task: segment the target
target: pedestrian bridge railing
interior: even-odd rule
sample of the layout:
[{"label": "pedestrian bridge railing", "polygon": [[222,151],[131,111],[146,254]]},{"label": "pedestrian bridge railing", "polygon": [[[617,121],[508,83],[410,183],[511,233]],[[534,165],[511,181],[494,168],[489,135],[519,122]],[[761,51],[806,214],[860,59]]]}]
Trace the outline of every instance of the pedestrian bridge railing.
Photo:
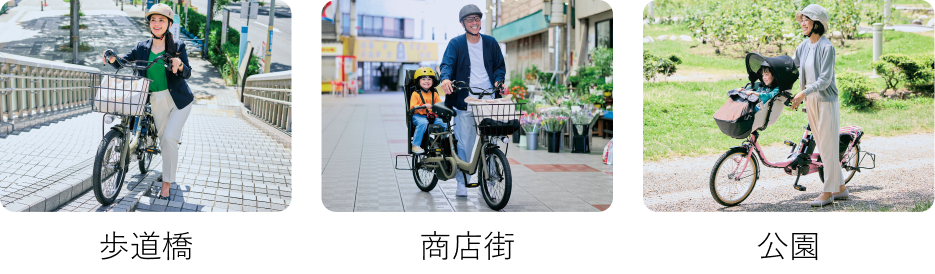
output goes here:
[{"label": "pedestrian bridge railing", "polygon": [[271,125],[291,136],[291,124],[292,120],[291,99],[291,90],[292,84],[291,71],[278,72],[252,75],[245,79],[241,99],[244,105],[253,115]]},{"label": "pedestrian bridge railing", "polygon": [[91,94],[89,73],[100,73],[99,69],[90,67],[50,61],[4,53],[0,55],[0,137],[13,131],[20,130],[48,123],[60,119],[90,111],[89,102]]}]

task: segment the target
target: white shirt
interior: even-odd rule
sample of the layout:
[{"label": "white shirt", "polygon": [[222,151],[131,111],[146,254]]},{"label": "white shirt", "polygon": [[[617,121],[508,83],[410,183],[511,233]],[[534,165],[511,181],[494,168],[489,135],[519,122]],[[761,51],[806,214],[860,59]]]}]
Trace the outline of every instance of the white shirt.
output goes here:
[{"label": "white shirt", "polygon": [[805,72],[806,87],[816,82],[817,76],[815,71],[816,48],[818,43],[817,42],[813,43],[810,43],[807,48],[808,50],[805,57],[805,61],[802,67]]},{"label": "white shirt", "polygon": [[[478,42],[473,44],[469,42],[467,42],[470,59],[470,67],[471,71],[469,83],[471,87],[478,87],[486,89],[492,88],[489,78],[484,65],[483,46],[482,40],[478,40]],[[468,96],[475,98],[479,98],[479,96],[471,94]],[[484,98],[493,98],[489,95],[485,95]],[[474,92],[484,92],[481,90],[474,90]]]}]

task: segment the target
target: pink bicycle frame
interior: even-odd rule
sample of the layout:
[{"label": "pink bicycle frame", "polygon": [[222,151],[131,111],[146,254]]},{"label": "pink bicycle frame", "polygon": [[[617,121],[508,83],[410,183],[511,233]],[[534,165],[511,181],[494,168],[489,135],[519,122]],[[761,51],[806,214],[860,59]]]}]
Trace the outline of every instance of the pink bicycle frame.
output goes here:
[{"label": "pink bicycle frame", "polygon": [[[788,167],[795,158],[794,156],[778,162],[770,162],[763,154],[762,149],[757,139],[758,134],[751,134],[748,138],[748,142],[753,145],[746,145],[747,151],[747,162],[743,164],[743,169],[740,170],[744,172],[746,168],[751,160],[754,150],[766,166],[773,168],[783,168]],[[862,128],[858,126],[841,127],[838,134],[848,134],[852,136],[852,140],[856,140],[862,133]],[[822,163],[818,161],[819,153],[814,152],[810,155],[811,161],[809,166],[809,170],[807,174],[817,172],[820,167],[824,167]],[[845,155],[852,150],[855,142],[853,141],[848,144]],[[802,140],[806,139],[811,132],[807,129],[802,136]],[[805,146],[800,144],[798,153],[804,153]],[[848,159],[840,159],[842,165]]]}]

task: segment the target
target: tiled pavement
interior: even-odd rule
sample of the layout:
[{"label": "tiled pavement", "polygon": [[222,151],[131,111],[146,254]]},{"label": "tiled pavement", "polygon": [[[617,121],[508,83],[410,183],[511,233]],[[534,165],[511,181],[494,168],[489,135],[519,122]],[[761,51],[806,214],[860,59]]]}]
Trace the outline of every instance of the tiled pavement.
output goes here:
[{"label": "tiled pavement", "polygon": [[[382,94],[368,94],[357,97],[339,98],[323,95],[322,120],[322,200],[327,209],[337,211],[490,211],[477,189],[469,189],[467,198],[455,198],[456,180],[440,181],[432,192],[423,192],[415,186],[411,171],[398,171],[394,169],[395,155],[407,153],[406,132],[403,99],[399,92]],[[612,201],[612,166],[602,165],[600,154],[608,139],[594,138],[590,154],[575,154],[565,151],[558,153],[549,153],[544,150],[529,151],[511,144],[506,156],[510,159],[513,178],[512,196],[504,211],[599,211],[607,209]]]},{"label": "tiled pavement", "polygon": [[58,186],[65,183],[75,184],[81,191],[72,195],[77,197],[56,208],[51,206],[39,211],[281,211],[291,202],[291,152],[262,132],[236,116],[234,110],[207,106],[196,106],[183,131],[178,178],[171,191],[173,195],[171,202],[153,201],[161,185],[152,183],[161,172],[161,158],[157,156],[144,180],[133,162],[128,179],[120,196],[121,200],[108,207],[102,207],[94,198],[93,191],[89,191],[91,169],[94,153],[100,141],[100,114],[93,113],[76,117],[47,126],[0,139],[0,161],[0,199],[9,210],[22,210],[30,208],[22,200],[50,198],[44,192],[78,191]]}]

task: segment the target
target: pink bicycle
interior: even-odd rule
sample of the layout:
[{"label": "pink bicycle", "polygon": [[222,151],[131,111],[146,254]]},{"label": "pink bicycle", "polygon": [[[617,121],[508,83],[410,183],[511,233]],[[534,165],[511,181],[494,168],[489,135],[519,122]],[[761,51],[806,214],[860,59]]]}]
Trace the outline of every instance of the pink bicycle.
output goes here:
[{"label": "pink bicycle", "polygon": [[[767,62],[776,70],[777,80],[781,81],[782,91],[764,104],[762,109],[750,118],[752,126],[749,131],[740,130],[741,134],[732,136],[739,139],[746,139],[740,146],[732,147],[719,158],[712,169],[710,177],[710,191],[715,201],[724,206],[735,206],[744,201],[751,193],[759,176],[760,168],[757,162],[757,157],[766,167],[783,169],[786,174],[797,176],[793,186],[796,190],[803,191],[807,188],[798,184],[800,176],[818,172],[823,182],[824,174],[822,161],[818,153],[814,152],[815,141],[807,124],[799,144],[789,141],[783,142],[792,148],[789,155],[783,160],[774,163],[767,160],[759,143],[759,133],[776,122],[784,107],[791,104],[792,95],[788,90],[795,81],[788,79],[798,75],[792,59],[787,56],[767,58],[751,52],[746,59],[748,73],[752,82],[755,78],[754,74],[760,69],[760,64]],[[841,165],[844,175],[844,184],[849,183],[855,174],[861,170],[875,168],[875,155],[861,150],[860,143],[864,132],[858,125],[839,128],[839,149]],[[861,167],[861,161],[868,156],[874,164],[870,167]],[[736,125],[731,125],[731,130],[736,130]],[[722,131],[728,130],[722,125]],[[807,111],[803,105],[802,112]]]}]

